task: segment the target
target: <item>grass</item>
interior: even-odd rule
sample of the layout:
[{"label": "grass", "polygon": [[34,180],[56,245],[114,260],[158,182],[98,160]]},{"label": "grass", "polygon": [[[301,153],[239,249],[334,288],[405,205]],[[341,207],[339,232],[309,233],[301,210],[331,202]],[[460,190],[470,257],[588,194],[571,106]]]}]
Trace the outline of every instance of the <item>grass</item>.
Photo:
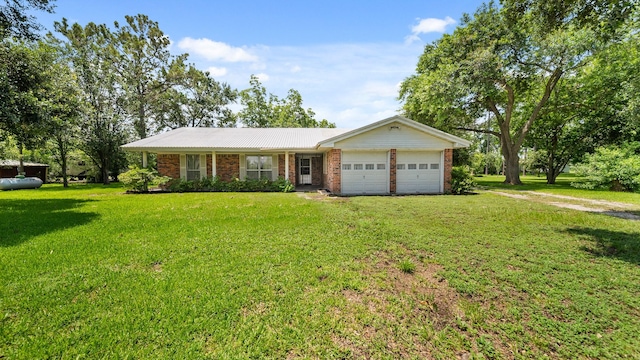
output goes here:
[{"label": "grass", "polygon": [[[635,358],[640,352],[640,233],[638,222],[563,209],[488,194],[461,196],[358,197],[328,201],[307,200],[294,194],[206,193],[123,195],[121,188],[79,184],[68,189],[49,184],[41,189],[0,192],[0,356],[13,359],[53,358],[453,358],[467,353],[476,358]],[[415,266],[411,272],[403,270],[403,264]]]},{"label": "grass", "polygon": [[475,180],[481,188],[497,190],[546,192],[547,193],[565,195],[584,198],[621,202],[640,205],[640,193],[620,192],[615,192],[602,189],[594,190],[579,189],[571,187],[570,183],[578,179],[572,174],[566,174],[564,173],[559,175],[556,180],[556,184],[550,185],[546,183],[546,179],[544,175],[538,176],[533,175],[521,176],[522,185],[515,186],[504,184],[504,176],[494,175],[475,177]]}]

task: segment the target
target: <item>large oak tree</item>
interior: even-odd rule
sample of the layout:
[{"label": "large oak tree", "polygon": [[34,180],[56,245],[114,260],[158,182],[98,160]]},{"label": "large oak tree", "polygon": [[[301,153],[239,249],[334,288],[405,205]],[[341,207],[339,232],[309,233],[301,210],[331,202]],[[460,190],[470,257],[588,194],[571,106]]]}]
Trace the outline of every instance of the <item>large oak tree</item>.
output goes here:
[{"label": "large oak tree", "polygon": [[[406,79],[402,84],[400,97],[404,102],[404,111],[410,118],[450,131],[470,131],[490,133],[500,139],[501,151],[505,161],[505,183],[520,184],[519,171],[519,153],[529,133],[540,121],[542,115],[560,80],[573,74],[590,61],[592,55],[601,51],[615,41],[617,28],[632,12],[636,2],[621,0],[579,0],[556,2],[537,0],[504,0],[501,7],[491,3],[482,5],[473,16],[465,15],[455,31],[426,46],[417,66],[417,74]],[[497,126],[487,129],[478,119],[484,119],[486,113],[491,113]]]}]

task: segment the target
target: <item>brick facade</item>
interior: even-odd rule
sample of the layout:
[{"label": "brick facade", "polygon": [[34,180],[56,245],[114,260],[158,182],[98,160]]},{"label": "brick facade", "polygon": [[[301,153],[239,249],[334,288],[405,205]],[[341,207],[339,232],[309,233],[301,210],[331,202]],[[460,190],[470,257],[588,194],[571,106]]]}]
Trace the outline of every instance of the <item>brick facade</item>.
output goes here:
[{"label": "brick facade", "polygon": [[390,192],[391,194],[395,194],[397,189],[396,180],[397,182],[397,173],[396,164],[397,162],[396,149],[390,149],[390,162],[389,166],[390,182]]},{"label": "brick facade", "polygon": [[[327,172],[323,172],[323,156],[312,156],[312,185],[324,187],[336,194],[341,194],[341,149],[333,149],[324,154],[327,164]],[[222,181],[230,181],[240,176],[240,154],[216,154],[216,174]],[[164,176],[168,176],[175,179],[180,178],[180,154],[157,154],[157,171]],[[453,149],[444,149],[444,187],[444,193],[451,193],[451,178],[453,154]],[[397,190],[396,180],[397,176],[396,166],[397,156],[396,149],[390,149],[389,166],[389,190],[393,195]],[[289,179],[292,183],[296,184],[296,154],[289,153]],[[285,176],[285,154],[278,154],[278,176]],[[207,176],[212,176],[212,154],[206,154]]]},{"label": "brick facade", "polygon": [[[295,184],[295,154],[290,153],[289,156],[289,181],[294,184]],[[285,176],[285,154],[279,154],[278,157],[278,176],[284,178]]]},{"label": "brick facade", "polygon": [[312,187],[313,186],[322,186],[323,182],[323,178],[322,174],[323,170],[323,157],[321,156],[315,156],[311,158]]},{"label": "brick facade", "polygon": [[212,154],[207,154],[206,157],[206,163],[207,177],[211,177],[213,176],[212,165]]},{"label": "brick facade", "polygon": [[453,153],[453,149],[445,149],[444,152],[444,193],[450,193],[451,191],[451,179],[452,167]]},{"label": "brick facade", "polygon": [[240,176],[240,159],[239,154],[216,154],[216,175],[223,181],[230,181],[235,178]]},{"label": "brick facade", "polygon": [[157,154],[157,163],[158,173],[163,176],[167,176],[176,179],[180,178],[180,155],[176,154]]},{"label": "brick facade", "polygon": [[327,158],[327,172],[324,183],[325,187],[332,192],[337,194],[341,193],[341,149],[333,149],[324,154]]}]

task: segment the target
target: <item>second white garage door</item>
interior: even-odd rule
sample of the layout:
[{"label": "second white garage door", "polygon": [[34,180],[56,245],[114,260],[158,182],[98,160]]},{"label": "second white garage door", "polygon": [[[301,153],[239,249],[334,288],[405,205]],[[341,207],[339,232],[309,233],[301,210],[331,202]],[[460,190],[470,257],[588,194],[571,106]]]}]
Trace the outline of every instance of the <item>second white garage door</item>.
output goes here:
[{"label": "second white garage door", "polygon": [[388,193],[388,178],[389,180],[388,157],[387,152],[342,152],[341,191],[344,194],[384,194]]},{"label": "second white garage door", "polygon": [[441,172],[441,152],[401,152],[397,152],[396,169],[396,192],[400,194],[423,193],[437,193],[441,192],[440,186]]}]

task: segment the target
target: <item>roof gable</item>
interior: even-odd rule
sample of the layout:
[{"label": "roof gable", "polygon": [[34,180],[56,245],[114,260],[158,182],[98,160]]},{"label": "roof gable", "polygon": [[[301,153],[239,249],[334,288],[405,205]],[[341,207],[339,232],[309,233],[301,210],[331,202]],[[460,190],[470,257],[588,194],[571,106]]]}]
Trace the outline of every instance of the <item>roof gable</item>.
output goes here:
[{"label": "roof gable", "polygon": [[394,116],[365,126],[346,132],[320,142],[318,146],[322,148],[332,148],[339,144],[360,143],[359,147],[367,147],[367,140],[372,141],[393,141],[395,136],[399,138],[401,147],[413,148],[414,147],[411,143],[406,141],[407,132],[399,136],[394,135],[402,133],[403,128],[410,129],[414,133],[420,133],[423,139],[414,139],[416,143],[423,141],[422,148],[426,145],[433,148],[455,148],[468,147],[472,142],[401,116]]}]

